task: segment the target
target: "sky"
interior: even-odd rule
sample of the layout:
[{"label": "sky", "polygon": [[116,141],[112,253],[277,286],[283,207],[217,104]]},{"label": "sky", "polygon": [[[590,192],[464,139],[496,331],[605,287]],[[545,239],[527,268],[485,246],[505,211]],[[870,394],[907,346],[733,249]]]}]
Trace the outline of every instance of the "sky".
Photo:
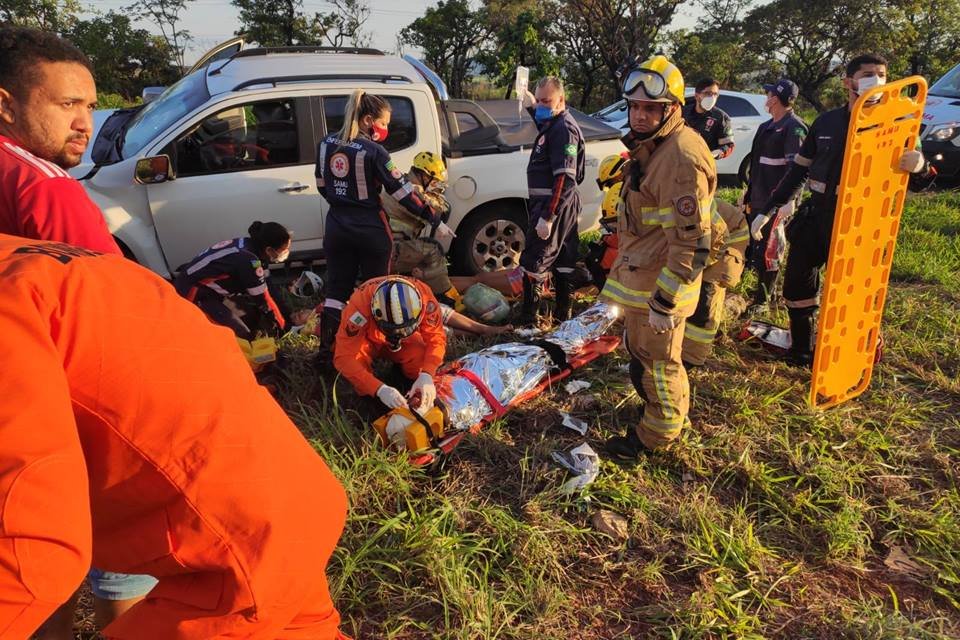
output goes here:
[{"label": "sky", "polygon": [[[186,60],[189,64],[215,45],[232,37],[239,28],[238,11],[228,0],[189,0],[184,17],[184,28],[192,34],[193,40],[187,51]],[[371,15],[364,28],[372,34],[372,47],[394,52],[399,31],[425,12],[426,8],[436,4],[435,0],[369,0]],[[86,3],[96,11],[104,13],[111,10],[119,10],[131,4],[133,0],[91,0]],[[691,26],[695,21],[691,7],[681,7],[672,27]],[[317,12],[329,12],[332,8],[329,3],[318,0],[304,0],[304,12],[310,14]],[[137,26],[159,34],[158,28],[146,22],[138,22]]]}]

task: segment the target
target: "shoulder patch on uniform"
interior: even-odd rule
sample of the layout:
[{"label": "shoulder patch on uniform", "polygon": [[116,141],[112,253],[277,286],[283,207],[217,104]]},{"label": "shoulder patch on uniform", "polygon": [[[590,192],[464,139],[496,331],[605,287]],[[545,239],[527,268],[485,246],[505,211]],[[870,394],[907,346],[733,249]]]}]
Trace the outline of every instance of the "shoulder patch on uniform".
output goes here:
[{"label": "shoulder patch on uniform", "polygon": [[343,178],[348,175],[350,168],[350,164],[348,156],[345,153],[339,152],[331,156],[329,164],[330,165],[330,169],[334,176],[338,178]]},{"label": "shoulder patch on uniform", "polygon": [[569,156],[573,156],[577,155],[577,145],[573,144],[567,144],[564,148],[564,153]]},{"label": "shoulder patch on uniform", "polygon": [[794,134],[799,137],[805,137],[807,133],[807,131],[802,127],[797,126],[794,130]]},{"label": "shoulder patch on uniform", "polygon": [[361,312],[357,311],[349,318],[348,322],[357,326],[358,327],[364,326],[367,322],[366,318]]},{"label": "shoulder patch on uniform", "polygon": [[403,176],[403,174],[398,168],[394,167],[390,172],[391,177],[396,180],[400,180]]},{"label": "shoulder patch on uniform", "polygon": [[437,303],[429,300],[425,308],[426,316],[425,320],[428,326],[436,326],[442,321],[442,316],[437,314],[438,308]]},{"label": "shoulder patch on uniform", "polygon": [[395,163],[391,158],[386,164],[385,166],[388,171],[393,171],[397,169]]},{"label": "shoulder patch on uniform", "polygon": [[698,211],[698,207],[696,199],[693,196],[688,195],[675,199],[675,205],[676,211],[681,215],[686,217],[694,215]]}]

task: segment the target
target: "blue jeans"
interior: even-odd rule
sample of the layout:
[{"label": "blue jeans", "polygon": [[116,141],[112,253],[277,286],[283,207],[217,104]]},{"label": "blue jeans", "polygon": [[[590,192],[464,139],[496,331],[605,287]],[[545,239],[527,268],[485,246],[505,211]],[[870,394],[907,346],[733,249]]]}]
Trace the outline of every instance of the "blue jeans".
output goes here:
[{"label": "blue jeans", "polygon": [[88,580],[92,591],[95,597],[105,600],[125,600],[143,597],[152,590],[157,583],[155,578],[148,575],[126,574],[99,570],[92,567],[88,573]]}]

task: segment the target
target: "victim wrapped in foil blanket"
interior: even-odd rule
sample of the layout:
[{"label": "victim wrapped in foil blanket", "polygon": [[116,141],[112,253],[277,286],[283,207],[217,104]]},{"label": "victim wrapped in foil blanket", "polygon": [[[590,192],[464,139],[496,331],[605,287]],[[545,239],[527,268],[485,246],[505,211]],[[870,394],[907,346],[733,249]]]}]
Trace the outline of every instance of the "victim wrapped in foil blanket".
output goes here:
[{"label": "victim wrapped in foil blanket", "polygon": [[435,378],[439,397],[446,409],[449,431],[467,430],[491,416],[500,416],[513,401],[533,391],[569,359],[576,357],[588,345],[606,334],[619,315],[619,307],[604,303],[597,303],[570,320],[564,322],[554,330],[529,343],[515,342],[492,346],[460,358],[444,367]]}]

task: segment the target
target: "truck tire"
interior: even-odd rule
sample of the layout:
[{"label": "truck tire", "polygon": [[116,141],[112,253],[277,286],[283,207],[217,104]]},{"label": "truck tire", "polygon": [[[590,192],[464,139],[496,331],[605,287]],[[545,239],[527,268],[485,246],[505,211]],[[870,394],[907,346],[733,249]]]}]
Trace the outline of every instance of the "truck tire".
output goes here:
[{"label": "truck tire", "polygon": [[520,255],[524,246],[527,223],[527,213],[522,203],[517,201],[509,201],[501,203],[490,203],[479,208],[470,214],[461,222],[456,231],[457,235],[453,249],[452,262],[455,272],[464,275],[473,275],[481,271],[493,271],[518,267]]}]

